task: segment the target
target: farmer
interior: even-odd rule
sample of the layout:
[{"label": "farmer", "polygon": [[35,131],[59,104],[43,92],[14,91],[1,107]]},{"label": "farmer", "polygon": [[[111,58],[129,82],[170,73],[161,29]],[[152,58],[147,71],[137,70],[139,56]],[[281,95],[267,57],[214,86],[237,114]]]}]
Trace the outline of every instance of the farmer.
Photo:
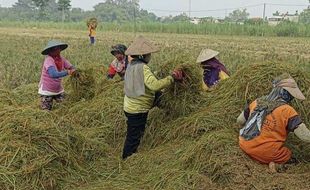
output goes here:
[{"label": "farmer", "polygon": [[116,74],[118,74],[123,80],[124,78],[126,69],[128,64],[128,56],[125,55],[125,50],[126,52],[127,48],[125,45],[121,44],[116,44],[118,45],[112,46],[111,54],[115,57],[115,58],[111,64],[110,64],[107,77],[109,79],[113,79]]},{"label": "farmer", "polygon": [[261,97],[250,104],[240,115],[237,120],[238,123],[244,127],[240,130],[239,143],[241,149],[253,159],[265,164],[269,164],[270,172],[277,172],[277,168],[283,164],[289,164],[297,161],[293,158],[291,152],[284,144],[287,138],[289,132],[294,132],[298,138],[306,142],[310,142],[310,132],[305,125],[296,111],[288,104],[295,98],[301,100],[306,99],[298,87],[294,79],[289,74],[283,74],[275,79],[273,82],[273,89],[269,95]]},{"label": "farmer", "polygon": [[215,58],[219,53],[219,52],[209,49],[203,49],[197,59],[197,63],[200,63],[202,68],[203,68],[203,87],[204,91],[209,89],[215,85],[220,81],[229,78],[228,72],[224,65],[216,58]]},{"label": "farmer", "polygon": [[95,24],[90,24],[88,28],[89,32],[90,44],[93,45],[95,44],[96,28],[94,25]]},{"label": "farmer", "polygon": [[126,71],[125,76],[125,80],[124,89],[125,93],[124,102],[124,111],[127,118],[127,132],[126,139],[124,145],[123,151],[122,158],[125,159],[137,151],[141,139],[145,130],[146,123],[147,121],[148,113],[153,106],[155,98],[155,93],[167,87],[168,87],[176,81],[180,81],[184,78],[182,70],[174,70],[171,76],[167,76],[166,78],[159,80],[155,77],[148,64],[151,59],[151,53],[157,52],[158,50],[150,41],[146,39],[141,36],[138,36],[131,45],[126,52],[126,55],[130,55],[132,59]]},{"label": "farmer", "polygon": [[53,41],[49,41],[47,45],[42,52],[43,55],[46,55],[46,57],[43,64],[39,86],[39,90],[38,92],[41,96],[41,108],[44,110],[51,110],[53,105],[53,100],[56,100],[58,102],[62,102],[64,98],[64,90],[62,86],[62,78],[68,75],[72,75],[75,71],[75,69],[69,62],[69,61],[64,58],[60,55],[61,51],[67,49],[68,45],[64,43],[52,40]]}]

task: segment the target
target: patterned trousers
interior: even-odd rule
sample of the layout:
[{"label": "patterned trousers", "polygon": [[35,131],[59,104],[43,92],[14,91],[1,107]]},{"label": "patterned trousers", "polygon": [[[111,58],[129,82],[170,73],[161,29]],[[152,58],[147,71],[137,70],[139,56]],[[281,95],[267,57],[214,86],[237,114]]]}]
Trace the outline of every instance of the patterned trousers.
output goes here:
[{"label": "patterned trousers", "polygon": [[58,95],[49,96],[43,95],[41,95],[41,109],[46,110],[52,110],[53,104],[53,100],[54,100],[59,103],[64,101],[64,94],[62,93]]}]

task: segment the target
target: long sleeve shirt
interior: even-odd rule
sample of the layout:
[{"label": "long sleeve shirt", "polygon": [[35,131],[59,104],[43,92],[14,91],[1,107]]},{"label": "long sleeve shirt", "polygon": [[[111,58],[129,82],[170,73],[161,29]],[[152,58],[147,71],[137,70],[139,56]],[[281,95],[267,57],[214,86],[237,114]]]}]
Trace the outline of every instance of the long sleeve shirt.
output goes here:
[{"label": "long sleeve shirt", "polygon": [[50,77],[53,78],[60,78],[64,77],[68,75],[68,71],[64,70],[65,71],[59,71],[61,72],[57,71],[57,70],[55,66],[50,66],[52,67],[49,67],[47,71]]},{"label": "long sleeve shirt", "polygon": [[40,82],[39,85],[39,94],[44,95],[56,95],[62,93],[64,90],[62,84],[62,77],[67,75],[67,71],[64,70],[66,69],[70,69],[74,68],[70,63],[69,61],[62,57],[61,58],[62,63],[61,68],[60,68],[56,70],[56,65],[55,61],[51,56],[47,56],[44,61],[42,69]]},{"label": "long sleeve shirt", "polygon": [[96,30],[94,28],[90,27],[88,28],[89,32],[89,37],[95,37],[96,35]]},{"label": "long sleeve shirt", "polygon": [[145,94],[140,96],[136,98],[132,98],[128,97],[125,94],[124,101],[124,110],[125,112],[134,114],[135,113],[145,113],[149,111],[153,106],[154,101],[155,97],[155,92],[159,91],[170,86],[174,81],[173,77],[169,76],[163,79],[158,80],[151,70],[147,65],[144,65],[143,68],[144,80],[145,90]]},{"label": "long sleeve shirt", "polygon": [[116,59],[112,60],[114,61],[109,65],[108,73],[107,77],[110,79],[114,78],[114,77],[117,73],[122,78],[124,77],[128,62],[128,60],[127,56],[123,59],[125,60],[120,61]]}]

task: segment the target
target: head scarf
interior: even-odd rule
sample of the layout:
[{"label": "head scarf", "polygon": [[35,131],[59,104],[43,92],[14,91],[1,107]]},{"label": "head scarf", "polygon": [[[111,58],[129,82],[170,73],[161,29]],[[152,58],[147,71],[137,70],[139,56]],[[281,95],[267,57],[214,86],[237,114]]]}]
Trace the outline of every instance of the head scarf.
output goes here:
[{"label": "head scarf", "polygon": [[217,59],[215,57],[213,58],[201,63],[204,70],[204,81],[207,86],[210,87],[216,84],[219,80],[219,73],[222,71],[228,74],[228,72],[224,65]]},{"label": "head scarf", "polygon": [[64,64],[62,59],[60,55],[60,53],[56,55],[53,55],[49,54],[49,57],[50,55],[53,59],[55,63],[56,67],[58,71],[62,71],[63,67]]},{"label": "head scarf", "polygon": [[281,86],[279,86],[280,82],[284,79],[289,78],[291,77],[287,74],[283,74],[275,79],[272,83],[273,87],[272,91],[269,94],[269,95],[261,97],[262,98],[258,99],[258,106],[262,105],[263,106],[265,105],[269,107],[273,107],[277,105],[280,102],[289,103],[293,98],[293,96],[285,89]]}]

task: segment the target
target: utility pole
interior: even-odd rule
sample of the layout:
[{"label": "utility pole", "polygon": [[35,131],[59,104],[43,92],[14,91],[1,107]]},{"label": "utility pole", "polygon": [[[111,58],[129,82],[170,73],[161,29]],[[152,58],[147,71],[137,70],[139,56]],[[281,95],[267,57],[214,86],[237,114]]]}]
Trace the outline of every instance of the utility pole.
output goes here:
[{"label": "utility pole", "polygon": [[189,0],[189,18],[191,18],[191,0]]},{"label": "utility pole", "polygon": [[265,20],[266,14],[266,3],[264,3],[263,14],[263,20]]},{"label": "utility pole", "polygon": [[134,11],[133,9],[134,16],[133,14],[134,18],[133,17],[134,20],[134,36],[136,36],[136,11],[135,7],[136,9],[135,5],[135,1],[134,0],[130,1],[132,2],[132,4]]},{"label": "utility pole", "polygon": [[134,33],[136,37],[136,10],[134,5]]},{"label": "utility pole", "polygon": [[62,7],[62,22],[66,21],[65,20],[65,14],[64,7]]}]

